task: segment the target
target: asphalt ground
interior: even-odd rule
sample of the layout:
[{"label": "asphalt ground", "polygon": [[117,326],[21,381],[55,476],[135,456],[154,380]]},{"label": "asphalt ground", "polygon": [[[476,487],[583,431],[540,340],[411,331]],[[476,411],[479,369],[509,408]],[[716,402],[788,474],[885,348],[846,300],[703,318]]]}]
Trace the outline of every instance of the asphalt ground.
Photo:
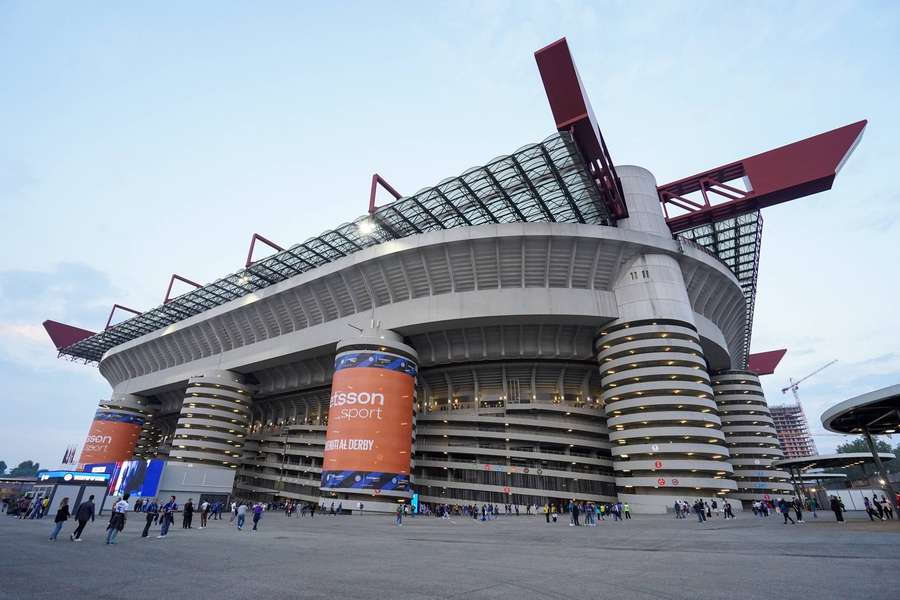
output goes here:
[{"label": "asphalt ground", "polygon": [[75,524],[67,522],[57,542],[48,541],[53,519],[27,522],[0,514],[0,599],[81,599],[164,598],[168,600],[217,598],[314,599],[574,599],[777,599],[790,598],[890,600],[900,599],[900,521],[870,523],[864,515],[849,515],[850,523],[838,524],[829,512],[802,525],[783,525],[780,518],[758,519],[746,512],[730,522],[715,518],[705,524],[659,516],[639,516],[621,523],[601,522],[594,528],[546,524],[543,517],[503,517],[486,523],[467,519],[406,518],[403,527],[395,526],[391,515],[287,517],[280,513],[266,513],[257,532],[235,530],[225,518],[200,531],[198,515],[191,530],[182,530],[180,516],[166,539],[140,537],[144,517],[132,514],[116,545],[104,544],[104,518],[88,525],[82,544],[68,540]]}]

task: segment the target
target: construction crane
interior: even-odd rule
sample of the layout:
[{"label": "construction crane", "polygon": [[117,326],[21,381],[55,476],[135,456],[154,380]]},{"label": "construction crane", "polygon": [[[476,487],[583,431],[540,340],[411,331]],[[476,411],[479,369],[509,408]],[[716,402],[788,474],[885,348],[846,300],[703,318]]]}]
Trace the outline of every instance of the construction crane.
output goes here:
[{"label": "construction crane", "polygon": [[784,395],[788,390],[792,391],[795,401],[799,404],[799,398],[798,394],[799,384],[803,382],[839,361],[835,359],[795,382],[792,378],[789,378],[790,385],[781,390]]}]

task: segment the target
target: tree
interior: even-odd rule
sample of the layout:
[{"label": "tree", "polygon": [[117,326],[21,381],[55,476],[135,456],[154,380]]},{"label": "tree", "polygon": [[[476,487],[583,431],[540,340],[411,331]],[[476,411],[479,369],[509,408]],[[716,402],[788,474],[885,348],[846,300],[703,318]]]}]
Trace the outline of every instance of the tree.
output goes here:
[{"label": "tree", "polygon": [[[836,453],[866,453],[870,452],[867,441],[861,436],[837,446]],[[893,452],[894,449],[888,443],[881,440],[875,439],[874,441],[878,452]]]},{"label": "tree", "polygon": [[4,461],[0,460],[0,476],[5,475],[6,473],[7,465]]},{"label": "tree", "polygon": [[35,463],[30,460],[22,462],[10,472],[10,476],[28,477],[32,477],[36,475],[40,468],[39,463]]}]

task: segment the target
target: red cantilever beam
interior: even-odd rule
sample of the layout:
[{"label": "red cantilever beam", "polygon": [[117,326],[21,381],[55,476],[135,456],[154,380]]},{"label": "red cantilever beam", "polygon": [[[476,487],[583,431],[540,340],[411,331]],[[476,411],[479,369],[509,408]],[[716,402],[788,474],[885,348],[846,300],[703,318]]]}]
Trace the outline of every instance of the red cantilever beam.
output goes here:
[{"label": "red cantilever beam", "polygon": [[786,349],[775,350],[751,354],[748,356],[748,370],[759,376],[773,374],[775,370],[787,351]]},{"label": "red cantilever beam", "polygon": [[176,279],[183,282],[193,286],[201,289],[202,285],[176,274],[173,274],[170,279],[165,297],[163,303],[164,305],[170,301],[170,296],[173,285]]},{"label": "red cantilever beam", "polygon": [[[699,225],[710,223],[828,190],[832,187],[835,177],[859,142],[867,124],[866,119],[858,122],[685,178],[658,187],[658,192],[664,209],[668,203],[689,211],[684,214],[671,217],[666,220],[674,233]],[[683,204],[684,196],[699,191],[704,194],[705,204],[697,209],[689,208]],[[730,200],[712,205],[708,203],[707,192],[714,192]],[[723,185],[744,177],[747,191]]]},{"label": "red cantilever beam", "polygon": [[43,326],[54,344],[58,351],[60,351],[82,340],[95,335],[95,332],[68,325],[58,322],[50,320],[44,320]]},{"label": "red cantilever beam", "polygon": [[252,258],[255,245],[257,240],[265,244],[271,248],[279,252],[285,249],[257,233],[254,233],[252,237],[245,265],[245,268],[249,268],[254,262]]},{"label": "red cantilever beam", "polygon": [[125,311],[130,312],[136,315],[141,315],[141,312],[118,304],[114,304],[109,314],[109,316],[105,326],[104,331],[110,328],[110,324],[116,309],[124,310]]},{"label": "red cantilever beam", "polygon": [[566,39],[563,38],[535,52],[535,58],[555,122],[558,131],[570,131],[585,162],[595,179],[604,203],[612,216],[617,219],[626,218],[628,214],[621,185],[598,123],[570,52]]},{"label": "red cantilever beam", "polygon": [[396,199],[399,199],[403,196],[378,174],[376,172],[372,177],[370,192],[369,206],[368,213],[373,214],[377,209],[375,204],[376,198],[377,186],[380,185]]}]

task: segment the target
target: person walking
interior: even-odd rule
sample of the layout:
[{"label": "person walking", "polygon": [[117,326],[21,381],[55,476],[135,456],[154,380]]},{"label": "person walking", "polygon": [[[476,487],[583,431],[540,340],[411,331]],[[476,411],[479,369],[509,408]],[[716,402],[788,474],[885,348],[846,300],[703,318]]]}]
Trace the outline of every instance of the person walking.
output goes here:
[{"label": "person walking", "polygon": [[630,520],[631,518],[631,508],[629,503],[625,502],[623,505],[623,508],[624,518]]},{"label": "person walking", "polygon": [[882,495],[881,504],[885,515],[888,520],[893,520],[893,508],[884,495]]},{"label": "person walking", "polygon": [[61,502],[59,509],[57,511],[54,521],[55,525],[49,538],[50,541],[56,541],[58,535],[63,526],[64,522],[70,517],[69,501],[69,497],[64,497]]},{"label": "person walking", "polygon": [[403,509],[403,505],[398,505],[397,510],[396,508],[395,523],[398,526],[402,526]]},{"label": "person walking", "polygon": [[142,538],[148,538],[149,530],[155,520],[158,519],[159,509],[156,499],[152,499],[144,505],[145,521],[145,525],[141,535]]},{"label": "person walking", "polygon": [[261,518],[263,511],[264,506],[260,503],[258,503],[252,508],[253,518],[252,516],[253,526],[252,531],[257,531],[259,522]]},{"label": "person walking", "polygon": [[834,512],[837,522],[845,522],[843,516],[843,504],[837,496],[832,496],[830,502],[830,509]]},{"label": "person walking", "polygon": [[115,539],[119,532],[123,530],[126,522],[126,514],[130,507],[128,501],[130,494],[126,492],[119,501],[115,503],[107,529],[106,544],[116,544]]},{"label": "person walking", "polygon": [[208,517],[210,505],[208,501],[203,501],[200,506],[201,518],[201,523],[200,528],[202,529],[206,528],[207,524]]},{"label": "person walking", "polygon": [[161,518],[162,519],[159,539],[165,538],[167,536],[169,528],[174,522],[174,513],[177,509],[176,498],[175,496],[171,496],[169,501],[163,506]]},{"label": "person walking", "polygon": [[784,518],[783,523],[785,526],[789,521],[793,524],[797,524],[794,520],[790,515],[790,508],[787,502],[783,498],[778,502],[778,507]]},{"label": "person walking", "polygon": [[237,509],[237,528],[240,532],[243,528],[246,516],[247,506],[241,501]]},{"label": "person walking", "polygon": [[188,502],[184,504],[183,513],[183,529],[190,529],[191,525],[194,508],[192,498],[189,498]]},{"label": "person walking", "polygon": [[796,518],[797,518],[797,522],[801,524],[804,523],[802,516],[803,516],[802,510],[802,506],[803,506],[802,502],[799,498],[795,498],[792,503]]},{"label": "person walking", "polygon": [[88,500],[81,503],[77,508],[75,512],[75,519],[79,524],[70,536],[70,541],[80,542],[83,531],[89,519],[92,523],[95,519],[95,514],[94,495],[90,495]]}]

